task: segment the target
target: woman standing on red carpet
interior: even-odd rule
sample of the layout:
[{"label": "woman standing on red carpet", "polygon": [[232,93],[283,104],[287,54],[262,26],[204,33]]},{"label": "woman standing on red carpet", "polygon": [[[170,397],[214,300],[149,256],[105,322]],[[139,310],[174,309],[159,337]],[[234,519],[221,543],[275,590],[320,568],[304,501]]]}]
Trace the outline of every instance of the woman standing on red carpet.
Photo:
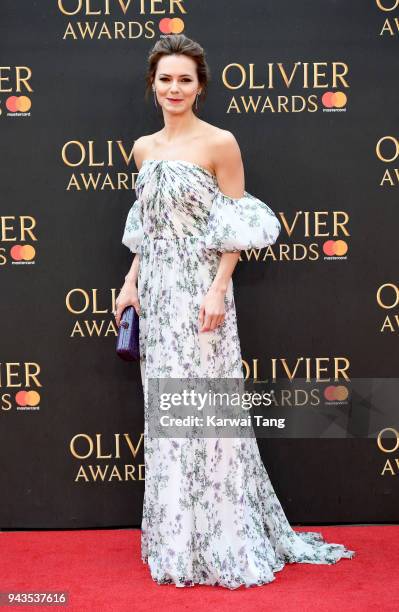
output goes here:
[{"label": "woman standing on red carpet", "polygon": [[142,523],[142,560],[148,564],[152,578],[159,584],[171,583],[181,587],[198,584],[219,585],[232,589],[270,583],[286,563],[333,564],[343,557],[352,558],[355,553],[341,544],[326,543],[318,532],[294,532],[276,495],[260,456],[256,438],[155,438],[148,435],[148,380],[156,378],[243,378],[242,358],[237,326],[232,277],[241,250],[266,247],[275,243],[281,230],[280,222],[267,204],[245,190],[243,166],[239,146],[233,134],[200,119],[197,113],[198,100],[204,97],[209,78],[209,70],[202,46],[183,35],[167,35],[160,38],[149,53],[147,83],[153,92],[155,105],[162,110],[164,125],[158,132],[140,137],[135,143],[133,153],[139,171],[136,182],[136,198],[128,214],[122,241],[135,256],[116,304],[116,319],[118,326],[124,307],[133,305],[140,316],[140,363],[145,402],[144,413],[145,490]]}]

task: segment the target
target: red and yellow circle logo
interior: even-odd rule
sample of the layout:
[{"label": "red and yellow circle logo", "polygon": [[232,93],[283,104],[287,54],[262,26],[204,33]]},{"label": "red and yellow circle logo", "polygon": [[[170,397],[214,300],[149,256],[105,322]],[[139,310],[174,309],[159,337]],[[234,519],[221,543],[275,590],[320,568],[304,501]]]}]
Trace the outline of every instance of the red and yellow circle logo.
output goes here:
[{"label": "red and yellow circle logo", "polygon": [[343,385],[331,385],[326,387],[324,391],[324,396],[327,401],[345,401],[348,397],[349,393],[347,388]]},{"label": "red and yellow circle logo", "polygon": [[347,243],[343,240],[327,240],[323,245],[323,251],[326,256],[343,256],[347,253],[348,249]]},{"label": "red and yellow circle logo", "polygon": [[6,100],[5,104],[8,111],[13,112],[26,112],[30,110],[31,106],[31,101],[29,97],[23,95],[21,96],[9,96]]},{"label": "red and yellow circle logo", "polygon": [[35,248],[31,245],[15,245],[10,249],[10,254],[13,260],[18,261],[30,261],[34,259],[36,253]]},{"label": "red and yellow circle logo", "polygon": [[347,97],[345,93],[340,91],[334,92],[329,91],[324,93],[322,97],[322,102],[325,108],[342,108],[346,105],[347,101]]},{"label": "red and yellow circle logo", "polygon": [[163,18],[159,23],[159,27],[160,31],[164,34],[180,34],[184,29],[184,23],[182,19],[177,17],[175,18]]},{"label": "red and yellow circle logo", "polygon": [[20,406],[38,406],[40,399],[40,394],[36,391],[33,390],[29,391],[22,390],[17,393],[15,397],[16,403]]}]

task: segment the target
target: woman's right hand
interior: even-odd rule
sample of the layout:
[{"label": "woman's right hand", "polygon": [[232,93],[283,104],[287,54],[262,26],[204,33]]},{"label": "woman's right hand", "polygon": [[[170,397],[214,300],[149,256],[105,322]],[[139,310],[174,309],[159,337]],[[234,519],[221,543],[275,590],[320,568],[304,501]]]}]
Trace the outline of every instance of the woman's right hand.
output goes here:
[{"label": "woman's right hand", "polygon": [[137,287],[135,282],[128,280],[126,280],[116,300],[115,305],[116,308],[114,312],[116,324],[119,328],[121,317],[123,312],[126,307],[132,305],[135,309],[138,315],[140,315],[140,305],[138,297],[138,292]]}]

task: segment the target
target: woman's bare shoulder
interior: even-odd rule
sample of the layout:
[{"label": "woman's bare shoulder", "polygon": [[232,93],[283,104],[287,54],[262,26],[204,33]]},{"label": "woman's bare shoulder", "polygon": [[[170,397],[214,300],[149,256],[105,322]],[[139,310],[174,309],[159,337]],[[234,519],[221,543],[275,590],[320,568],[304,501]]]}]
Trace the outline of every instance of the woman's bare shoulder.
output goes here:
[{"label": "woman's bare shoulder", "polygon": [[232,135],[232,133],[227,130],[224,129],[210,123],[203,121],[202,122],[203,134],[217,141],[219,139],[223,139],[227,133]]},{"label": "woman's bare shoulder", "polygon": [[148,153],[151,149],[154,139],[158,132],[157,133],[144,135],[136,139],[134,143],[132,151],[137,168],[140,170],[142,162],[147,157]]},{"label": "woman's bare shoulder", "polygon": [[215,168],[220,157],[224,155],[235,157],[240,157],[241,154],[239,145],[233,133],[226,129],[224,129],[206,122],[203,122],[203,130],[204,142],[206,142],[206,148],[208,152],[208,155],[212,161],[211,165]]},{"label": "woman's bare shoulder", "polygon": [[219,128],[213,125],[209,131],[207,142],[208,142],[209,149],[212,153],[213,160],[215,168],[220,158],[224,156],[239,159],[241,155],[240,147],[234,134],[230,130]]}]

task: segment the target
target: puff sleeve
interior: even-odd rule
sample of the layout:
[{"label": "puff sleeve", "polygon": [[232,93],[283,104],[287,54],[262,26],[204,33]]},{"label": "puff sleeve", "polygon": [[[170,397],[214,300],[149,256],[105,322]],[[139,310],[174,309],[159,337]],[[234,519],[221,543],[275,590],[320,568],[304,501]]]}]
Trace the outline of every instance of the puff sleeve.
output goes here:
[{"label": "puff sleeve", "polygon": [[131,252],[135,253],[139,251],[143,236],[142,213],[140,200],[136,199],[129,210],[125,224],[124,231],[122,239],[122,243],[129,248]]},{"label": "puff sleeve", "polygon": [[214,195],[208,219],[205,240],[206,248],[215,249],[221,252],[238,251],[253,248],[262,248],[275,243],[281,231],[281,225],[276,215],[268,205],[245,190],[242,198],[233,198],[225,195],[218,189]]}]

